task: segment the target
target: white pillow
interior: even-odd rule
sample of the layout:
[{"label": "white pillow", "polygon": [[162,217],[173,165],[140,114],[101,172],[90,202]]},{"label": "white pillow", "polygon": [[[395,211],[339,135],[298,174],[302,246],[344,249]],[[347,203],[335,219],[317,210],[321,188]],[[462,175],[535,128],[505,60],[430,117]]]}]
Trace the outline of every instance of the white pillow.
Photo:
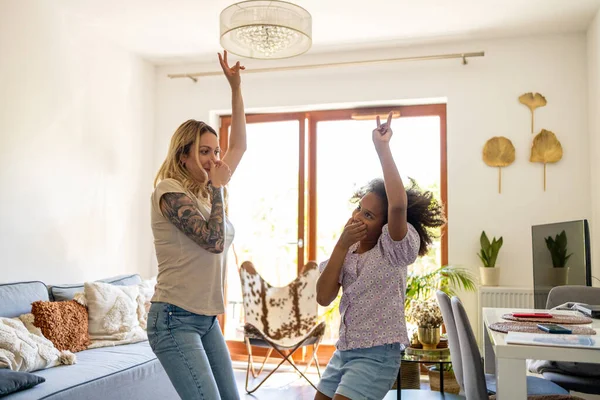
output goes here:
[{"label": "white pillow", "polygon": [[[52,367],[63,364],[68,365],[74,364],[77,361],[75,355],[69,351],[60,351],[56,349],[52,342],[41,335],[41,331],[33,326],[33,314],[27,314],[17,318],[0,318],[0,368],[9,368],[14,371],[31,372]],[[29,326],[30,330],[26,327]]]},{"label": "white pillow", "polygon": [[151,300],[154,294],[155,288],[157,281],[156,276],[146,280],[142,281],[138,286],[140,293],[138,300],[138,319],[141,327],[145,330],[147,329],[147,317],[151,304]]},{"label": "white pillow", "polygon": [[125,341],[130,342],[131,339],[139,338],[145,341],[146,335],[139,323],[137,311],[138,307],[138,303],[139,289],[137,285],[131,286],[118,286],[101,282],[84,283],[84,293],[89,315],[89,333],[91,341]]}]

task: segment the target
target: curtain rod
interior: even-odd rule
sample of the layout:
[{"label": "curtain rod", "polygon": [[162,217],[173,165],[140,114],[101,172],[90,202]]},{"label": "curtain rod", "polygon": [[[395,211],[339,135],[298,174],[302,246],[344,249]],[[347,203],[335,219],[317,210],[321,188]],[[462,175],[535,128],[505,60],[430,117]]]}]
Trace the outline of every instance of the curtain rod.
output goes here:
[{"label": "curtain rod", "polygon": [[[358,61],[353,61],[303,65],[276,67],[249,69],[245,70],[243,74],[253,73],[276,72],[284,71],[301,70],[334,67],[353,66],[386,63],[405,61],[420,61],[446,59],[462,59],[462,64],[467,65],[467,58],[474,57],[483,57],[485,54],[484,50],[479,52],[461,53],[410,57],[381,59]],[[167,76],[172,79],[179,78],[188,78],[197,83],[198,77],[221,76],[223,71],[217,71],[215,72],[202,72],[192,73],[170,74]]]}]

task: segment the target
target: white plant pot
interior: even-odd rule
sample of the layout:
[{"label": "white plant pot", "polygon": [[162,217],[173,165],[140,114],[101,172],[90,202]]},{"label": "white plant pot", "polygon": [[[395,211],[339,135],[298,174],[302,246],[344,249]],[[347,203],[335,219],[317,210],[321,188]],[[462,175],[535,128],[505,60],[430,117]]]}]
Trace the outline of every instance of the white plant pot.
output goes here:
[{"label": "white plant pot", "polygon": [[499,286],[499,278],[500,272],[499,268],[495,267],[491,268],[485,267],[480,267],[480,282],[482,286]]},{"label": "white plant pot", "polygon": [[548,274],[549,272],[549,286],[553,287],[567,285],[568,283],[568,277],[569,267],[559,268],[553,268],[555,267],[549,269]]}]

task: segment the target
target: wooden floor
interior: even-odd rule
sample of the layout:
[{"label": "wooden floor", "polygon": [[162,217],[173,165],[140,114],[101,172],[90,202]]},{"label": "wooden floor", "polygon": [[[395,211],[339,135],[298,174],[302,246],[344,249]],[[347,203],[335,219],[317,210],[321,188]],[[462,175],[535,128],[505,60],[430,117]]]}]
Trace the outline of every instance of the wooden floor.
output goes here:
[{"label": "wooden floor", "polygon": [[[245,386],[245,370],[235,369],[235,375],[237,384],[241,399],[268,400],[313,400],[316,392],[313,387],[297,374],[292,372],[277,372],[270,377],[257,391],[250,395],[246,393]],[[253,387],[268,373],[264,372],[258,380],[254,381],[250,378],[249,386]],[[309,379],[316,385],[319,379],[317,374],[308,374]]]},{"label": "wooden floor", "polygon": [[[292,372],[277,372],[270,377],[257,391],[250,395],[245,392],[245,379],[246,371],[241,369],[234,369],[237,384],[241,399],[248,400],[309,400],[313,400],[316,392],[313,387],[297,374]],[[307,375],[313,382],[316,385],[319,379],[317,373]],[[267,372],[263,372],[261,377],[255,382],[258,383],[262,377],[266,376]],[[251,378],[249,382],[250,387],[255,387]]]},{"label": "wooden floor", "polygon": [[[289,369],[283,372],[277,372],[270,377],[257,391],[250,395],[245,392],[245,369],[241,363],[234,363],[234,369],[236,381],[241,400],[313,400],[315,395],[315,389],[297,374],[293,372]],[[600,400],[600,396],[577,393],[570,393],[587,400]],[[429,390],[429,383],[422,375],[421,386],[422,390]],[[306,374],[316,385],[319,379],[316,373]],[[261,377],[267,376],[264,371]],[[252,385],[252,380],[249,381],[250,385]],[[392,399],[396,398],[394,393]]]},{"label": "wooden floor", "polygon": [[[234,363],[234,368],[237,386],[241,399],[246,400],[313,400],[316,392],[314,388],[296,373],[289,368],[282,372],[276,372],[256,391],[252,394],[247,394],[245,390],[245,376],[246,372],[241,363]],[[315,372],[307,374],[308,377],[316,386],[320,378]],[[250,377],[249,387],[253,387],[269,372],[263,372],[259,379],[254,381]],[[429,390],[429,385],[428,381],[421,381],[421,389]]]}]

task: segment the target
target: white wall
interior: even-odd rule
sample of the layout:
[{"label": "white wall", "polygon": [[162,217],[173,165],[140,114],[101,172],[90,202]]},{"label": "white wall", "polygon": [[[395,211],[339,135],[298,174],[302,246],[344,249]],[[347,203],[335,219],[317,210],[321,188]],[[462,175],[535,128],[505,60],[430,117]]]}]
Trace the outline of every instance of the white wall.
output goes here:
[{"label": "white wall", "polygon": [[589,28],[587,33],[588,77],[589,98],[588,100],[589,120],[591,175],[592,213],[591,230],[592,252],[593,275],[598,279],[593,279],[594,286],[600,286],[600,162],[598,159],[600,152],[600,10]]},{"label": "white wall", "polygon": [[1,2],[0,18],[0,282],[23,280],[41,280],[51,284],[101,278],[118,274],[138,272],[147,277],[151,272],[152,240],[149,224],[149,196],[151,188],[154,123],[154,67],[135,56],[97,37],[79,24],[76,16],[60,13],[49,1]]},{"label": "white wall", "polygon": [[[311,106],[328,103],[385,101],[447,97],[448,149],[449,263],[467,266],[476,272],[480,262],[476,256],[479,234],[484,229],[491,235],[504,237],[504,246],[498,260],[501,271],[501,286],[532,286],[531,225],[590,217],[590,157],[587,124],[587,89],[586,38],[584,34],[566,35],[467,43],[421,48],[400,48],[377,52],[306,57],[302,63],[357,59],[478,51],[486,51],[485,58],[471,59],[468,66],[462,66],[458,60],[400,63],[374,66],[244,75],[245,102],[249,109]],[[169,80],[166,73],[218,70],[217,62],[210,65],[193,65],[182,67],[164,67],[157,69],[157,128],[155,168],[163,160],[172,131],[187,118],[210,119],[212,110],[222,110],[230,107],[226,80],[221,77],[204,78],[195,84],[187,79]],[[548,166],[548,190],[543,192],[542,165],[528,163],[531,139],[529,110],[518,102],[519,94],[539,91],[547,97],[548,106],[537,111],[537,127],[553,130],[564,145],[564,159],[558,164]],[[496,135],[504,135],[512,140],[517,150],[517,162],[503,171],[503,194],[497,194],[497,171],[485,165],[480,158],[485,140]],[[471,316],[475,318],[476,296],[465,296]]]}]

